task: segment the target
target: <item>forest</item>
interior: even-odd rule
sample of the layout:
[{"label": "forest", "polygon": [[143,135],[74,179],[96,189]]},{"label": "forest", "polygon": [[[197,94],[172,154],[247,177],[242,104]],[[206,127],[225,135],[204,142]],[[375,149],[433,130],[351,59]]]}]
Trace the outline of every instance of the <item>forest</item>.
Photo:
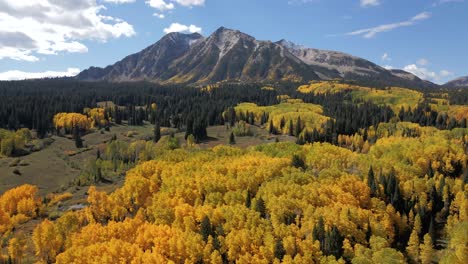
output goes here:
[{"label": "forest", "polygon": [[[314,82],[304,85],[291,83],[263,84],[221,84],[202,87],[164,86],[148,83],[91,83],[66,80],[0,82],[0,159],[11,161],[9,166],[22,172],[21,159],[47,150],[59,142],[68,142],[54,151],[66,153],[67,159],[81,155],[88,155],[67,189],[51,190],[30,184],[20,184],[0,194],[0,260],[7,263],[363,263],[468,263],[468,90],[435,89],[415,90],[398,87],[374,87],[339,81]],[[150,133],[139,138],[136,131],[144,130]]]}]

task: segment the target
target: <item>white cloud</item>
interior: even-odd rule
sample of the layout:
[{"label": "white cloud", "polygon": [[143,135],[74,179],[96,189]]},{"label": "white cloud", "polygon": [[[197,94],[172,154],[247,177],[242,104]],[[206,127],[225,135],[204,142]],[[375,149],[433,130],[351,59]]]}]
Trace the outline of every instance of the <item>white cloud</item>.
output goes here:
[{"label": "white cloud", "polygon": [[120,4],[131,3],[135,2],[135,0],[102,0],[105,2],[117,4]]},{"label": "white cloud", "polygon": [[164,12],[170,10],[175,9],[175,3],[181,6],[187,7],[191,8],[195,6],[202,6],[205,4],[205,0],[145,0],[146,4],[153,8],[157,9],[161,12]]},{"label": "white cloud", "polygon": [[447,70],[441,70],[439,74],[442,78],[444,78],[449,77],[454,75],[454,73]]},{"label": "white cloud", "polygon": [[164,19],[165,17],[165,15],[161,13],[153,13],[153,16],[157,17],[161,19]]},{"label": "white cloud", "polygon": [[63,72],[54,71],[38,72],[26,72],[15,70],[3,72],[0,72],[0,80],[13,80],[36,79],[44,78],[63,77],[69,77],[76,76],[80,71],[80,69],[76,68],[68,68],[67,71]]},{"label": "white cloud", "polygon": [[410,19],[409,20],[395,23],[381,25],[375,27],[358,30],[351,32],[350,32],[345,35],[356,36],[362,36],[365,38],[371,38],[380,33],[391,31],[398,28],[402,27],[406,27],[414,25],[416,22],[425,20],[431,17],[431,13],[427,12],[423,12],[419,14],[418,14]]},{"label": "white cloud", "polygon": [[423,12],[413,17],[410,21],[414,22],[422,20],[425,20],[431,17],[431,13],[427,12]]},{"label": "white cloud", "polygon": [[411,65],[407,65],[402,69],[413,74],[417,76],[422,79],[427,80],[432,80],[436,78],[437,78],[437,74],[434,72],[427,69],[428,68],[420,67],[415,64],[409,64]]},{"label": "white cloud", "polygon": [[445,4],[452,3],[461,3],[465,1],[463,0],[439,0],[435,2],[434,2],[432,6],[434,7]]},{"label": "white cloud", "polygon": [[163,0],[147,0],[146,3],[150,6],[156,9],[157,9],[162,12],[163,11],[171,10],[175,8],[175,7],[173,3],[166,2]]},{"label": "white cloud", "polygon": [[382,67],[388,70],[390,70],[394,69],[394,67],[390,65],[385,65]]},{"label": "white cloud", "polygon": [[391,59],[389,55],[387,54],[389,53],[384,53],[381,58],[382,61],[391,61]]},{"label": "white cloud", "polygon": [[380,0],[360,0],[360,3],[361,7],[366,7],[377,6],[381,4]]},{"label": "white cloud", "polygon": [[6,58],[8,58],[19,61],[23,61],[34,62],[39,60],[40,59],[33,55],[31,55],[31,51],[12,47],[2,47],[4,48],[0,48],[0,60]]},{"label": "white cloud", "polygon": [[402,69],[413,74],[424,80],[428,80],[437,83],[441,83],[445,78],[450,77],[454,75],[453,73],[447,70],[442,70],[438,72],[432,71],[425,67],[421,66],[421,67],[416,64],[411,64],[406,66]]},{"label": "white cloud", "polygon": [[205,4],[205,0],[173,0],[177,3],[181,5],[186,7],[199,6],[203,6]]},{"label": "white cloud", "polygon": [[289,0],[288,3],[290,5],[298,5],[305,4],[313,2],[317,2],[321,0]]},{"label": "white cloud", "polygon": [[7,58],[16,60],[33,61],[38,61],[38,54],[56,54],[60,52],[87,52],[87,48],[83,41],[88,40],[106,41],[111,38],[128,37],[135,35],[133,27],[126,22],[120,19],[100,14],[106,7],[97,4],[96,0],[77,0],[73,1],[51,0],[32,1],[0,0],[0,59]]},{"label": "white cloud", "polygon": [[423,66],[427,66],[431,63],[427,60],[428,59],[422,58],[418,60],[417,63],[418,65]]},{"label": "white cloud", "polygon": [[191,25],[189,26],[178,23],[172,23],[169,27],[164,29],[164,31],[167,35],[167,33],[176,32],[180,32],[197,33],[201,33],[202,29],[201,27],[198,27],[194,25]]}]

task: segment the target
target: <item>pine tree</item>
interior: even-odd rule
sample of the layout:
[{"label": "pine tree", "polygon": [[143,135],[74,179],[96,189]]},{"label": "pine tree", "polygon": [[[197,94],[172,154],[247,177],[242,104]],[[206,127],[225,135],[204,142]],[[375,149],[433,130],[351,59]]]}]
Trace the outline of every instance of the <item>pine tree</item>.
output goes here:
[{"label": "pine tree", "polygon": [[281,119],[280,124],[280,128],[282,131],[285,126],[286,121],[285,120],[284,115]]},{"label": "pine tree", "polygon": [[374,172],[372,166],[371,166],[369,170],[368,175],[367,183],[370,189],[371,195],[371,196],[375,196],[377,193],[377,184],[376,184]]},{"label": "pine tree", "polygon": [[295,132],[295,136],[298,137],[299,137],[299,136],[301,133],[303,128],[302,126],[302,122],[300,116],[299,116],[296,123]]},{"label": "pine tree", "polygon": [[195,120],[193,124],[193,128],[192,131],[197,143],[199,143],[199,142],[207,137],[207,129],[206,131],[207,124],[205,120],[199,118]]},{"label": "pine tree", "polygon": [[301,134],[296,140],[296,144],[300,145],[304,145],[306,143],[303,136]]},{"label": "pine tree", "polygon": [[118,106],[116,104],[114,107],[114,120],[116,124],[120,125],[122,122],[122,118],[121,113]]},{"label": "pine tree", "polygon": [[391,199],[391,203],[394,207],[395,208],[399,211],[401,211],[402,210],[401,205],[401,200],[399,186],[400,185],[396,184],[394,190],[394,192]]},{"label": "pine tree", "polygon": [[336,257],[338,259],[342,256],[343,246],[343,242],[344,238],[339,232],[336,226],[333,226],[331,230],[332,231],[327,232],[325,236],[324,248],[321,248],[325,255],[332,255]]},{"label": "pine tree", "polygon": [[314,227],[312,234],[314,241],[319,241],[322,245],[325,237],[325,227],[323,217],[320,217],[317,224]]},{"label": "pine tree", "polygon": [[80,132],[78,126],[75,126],[73,130],[73,138],[75,142],[75,146],[78,148],[83,148],[83,142],[81,138]]},{"label": "pine tree", "polygon": [[193,136],[194,132],[193,129],[194,125],[194,121],[190,116],[188,119],[187,117],[186,126],[186,130],[184,139],[187,139],[188,136],[192,134]]},{"label": "pine tree", "polygon": [[154,134],[153,140],[156,144],[161,138],[161,132],[159,120],[157,120],[155,121]]},{"label": "pine tree", "polygon": [[256,200],[255,208],[256,209],[254,210],[261,214],[259,215],[263,218],[266,218],[266,207],[265,202],[260,196],[260,198]]},{"label": "pine tree", "polygon": [[292,119],[289,121],[289,136],[294,136],[294,127]]},{"label": "pine tree", "polygon": [[369,242],[372,235],[372,230],[371,225],[369,220],[368,219],[366,234],[366,241]]},{"label": "pine tree", "polygon": [[276,130],[273,123],[273,120],[270,120],[269,129],[269,133],[272,134],[276,134]]},{"label": "pine tree", "polygon": [[96,173],[94,181],[96,183],[102,182],[102,171],[100,167],[98,167]]},{"label": "pine tree", "polygon": [[286,254],[286,252],[283,243],[281,239],[279,239],[278,241],[277,239],[274,250],[274,255],[276,259],[282,260]]},{"label": "pine tree", "polygon": [[208,241],[208,237],[213,235],[213,230],[210,219],[207,217],[209,216],[205,216],[202,221],[201,223],[200,232],[205,242]]},{"label": "pine tree", "polygon": [[247,117],[247,123],[251,124],[251,125],[255,124],[255,117],[253,112],[250,112]]},{"label": "pine tree", "polygon": [[231,106],[228,110],[228,119],[231,127],[234,127],[236,120],[236,112],[234,108],[232,107]]},{"label": "pine tree", "polygon": [[229,140],[229,144],[232,145],[236,144],[235,136],[233,132],[231,132],[230,135]]},{"label": "pine tree", "polygon": [[305,161],[304,162],[303,158],[296,154],[295,153],[292,157],[291,164],[293,167],[298,168],[304,169],[306,168]]},{"label": "pine tree", "polygon": [[247,190],[246,200],[245,205],[248,209],[249,208],[251,207],[251,201],[252,195],[250,191],[251,190]]},{"label": "pine tree", "polygon": [[430,222],[428,230],[428,234],[429,234],[433,242],[434,241],[436,240],[436,234],[435,227],[434,218],[432,215]]}]

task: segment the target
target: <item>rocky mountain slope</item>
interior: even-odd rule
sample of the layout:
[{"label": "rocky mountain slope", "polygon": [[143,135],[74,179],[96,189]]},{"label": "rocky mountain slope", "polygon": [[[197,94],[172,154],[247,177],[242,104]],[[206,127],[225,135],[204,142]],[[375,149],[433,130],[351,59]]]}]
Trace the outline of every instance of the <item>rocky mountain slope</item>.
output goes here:
[{"label": "rocky mountain slope", "polygon": [[464,77],[458,78],[454,80],[450,81],[443,86],[452,87],[468,87],[468,76],[466,76]]},{"label": "rocky mountain slope", "polygon": [[208,37],[197,34],[170,33],[154,44],[139,52],[129,56],[118,62],[105,68],[92,67],[80,73],[76,78],[85,81],[109,81],[114,82],[137,81],[149,81],[161,83],[206,84],[223,81],[236,82],[265,82],[288,81],[305,82],[313,80],[344,79],[375,83],[386,85],[424,87],[434,85],[409,74],[387,70],[367,60],[339,52],[306,48],[284,40],[276,42],[257,40],[253,37],[239,31],[221,27]]}]

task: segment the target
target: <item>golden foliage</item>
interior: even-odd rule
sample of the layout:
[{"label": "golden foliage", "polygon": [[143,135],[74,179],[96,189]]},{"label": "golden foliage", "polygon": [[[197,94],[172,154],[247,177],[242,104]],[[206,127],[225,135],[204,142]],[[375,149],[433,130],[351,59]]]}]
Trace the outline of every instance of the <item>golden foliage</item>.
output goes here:
[{"label": "golden foliage", "polygon": [[16,150],[20,149],[24,147],[26,143],[30,142],[32,138],[31,131],[25,127],[14,132],[4,129],[0,129],[0,156],[4,155],[5,156],[11,156],[14,152]]},{"label": "golden foliage", "polygon": [[77,127],[82,130],[88,130],[92,128],[93,126],[93,120],[87,116],[82,114],[76,113],[59,113],[54,116],[53,121],[54,125],[57,130],[64,129],[69,132],[72,131],[73,128]]},{"label": "golden foliage", "polygon": [[387,89],[378,89],[343,83],[336,81],[314,81],[309,84],[301,86],[297,90],[302,93],[327,94],[332,94],[342,92],[350,92],[354,101],[370,101],[378,105],[388,105],[397,113],[402,107],[406,109],[410,108],[414,109],[423,99],[423,94],[413,90],[396,87],[391,87]]},{"label": "golden foliage", "polygon": [[305,103],[301,100],[297,99],[284,99],[284,101],[278,105],[268,106],[258,106],[252,103],[242,103],[235,107],[236,113],[242,113],[244,114],[251,113],[255,116],[255,120],[261,120],[263,113],[268,114],[269,117],[268,122],[272,121],[274,126],[280,131],[282,119],[284,122],[284,126],[280,132],[286,135],[289,131],[289,125],[291,121],[295,127],[299,116],[305,129],[312,131],[314,128],[320,130],[323,124],[331,118],[324,116],[322,106]]},{"label": "golden foliage", "polygon": [[104,108],[94,108],[90,109],[85,107],[84,112],[92,121],[91,128],[94,127],[103,127],[107,125],[108,125],[108,120],[106,120],[106,113]]},{"label": "golden foliage", "polygon": [[48,203],[49,207],[51,205],[54,205],[62,201],[67,200],[72,198],[73,196],[71,193],[67,192],[65,193],[53,194],[49,194],[47,195]]},{"label": "golden foliage", "polygon": [[[139,164],[128,172],[122,187],[108,194],[90,186],[88,193],[88,207],[81,211],[68,213],[53,223],[46,220],[36,228],[33,235],[37,256],[43,261],[56,261],[60,263],[94,262],[103,263],[194,263],[201,262],[222,263],[224,259],[233,263],[280,263],[277,241],[281,241],[282,259],[283,263],[406,263],[405,254],[390,246],[408,230],[413,230],[407,249],[408,256],[417,261],[437,261],[438,255],[446,263],[464,263],[466,250],[467,194],[459,174],[451,178],[442,174],[458,173],[456,163],[466,161],[467,157],[456,133],[442,132],[434,134],[422,132],[423,136],[414,138],[387,135],[368,147],[368,152],[356,152],[326,143],[317,143],[301,146],[290,143],[275,143],[247,149],[219,146],[209,150],[195,149],[166,150],[154,159]],[[432,243],[426,235],[422,246],[418,236],[424,229],[419,215],[413,210],[407,215],[385,200],[383,182],[378,182],[374,196],[366,179],[371,164],[377,177],[394,173],[403,198],[415,203],[415,208],[431,209],[431,190],[443,186],[444,197],[455,197],[446,209],[449,215],[446,229],[449,241],[448,248],[438,254],[430,250]],[[324,231],[337,230],[344,240],[342,259],[325,255],[319,241],[313,239],[313,229],[323,220]],[[292,166],[290,157],[294,154],[304,159],[305,169]],[[429,164],[435,173],[430,179],[426,175]]]},{"label": "golden foliage", "polygon": [[39,210],[42,205],[41,200],[37,196],[37,192],[38,190],[36,186],[28,185],[23,185],[7,191],[0,198],[0,234],[5,234],[3,233],[10,231],[14,227],[21,223],[25,222],[32,218],[36,217]]}]

